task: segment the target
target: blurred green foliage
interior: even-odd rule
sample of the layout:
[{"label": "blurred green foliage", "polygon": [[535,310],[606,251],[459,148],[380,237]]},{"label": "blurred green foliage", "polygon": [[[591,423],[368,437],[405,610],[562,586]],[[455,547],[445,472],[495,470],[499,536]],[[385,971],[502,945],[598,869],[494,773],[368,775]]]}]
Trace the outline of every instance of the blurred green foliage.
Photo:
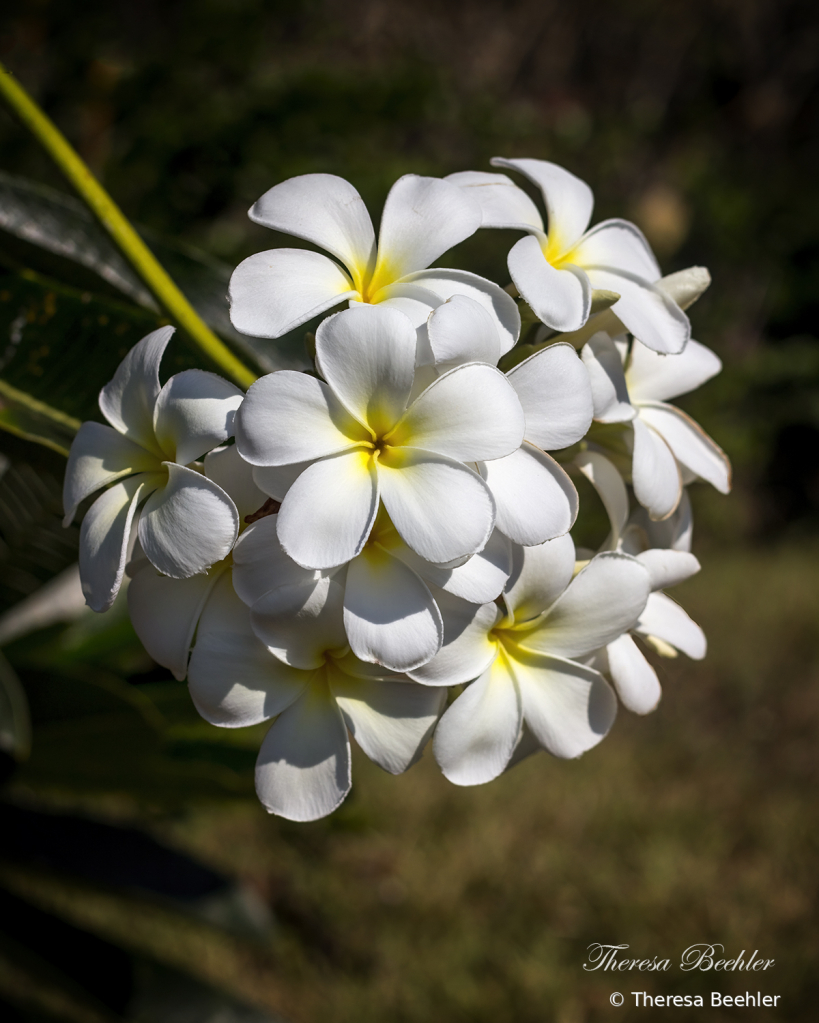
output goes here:
[{"label": "blurred green foliage", "polygon": [[[162,234],[194,244],[233,264],[249,253],[285,241],[249,223],[245,210],[266,188],[293,174],[325,170],[353,180],[376,215],[392,181],[403,172],[441,174],[466,167],[483,167],[497,153],[554,159],[587,179],[596,191],[598,216],[627,215],[643,226],[668,271],[696,262],[710,266],[716,284],[693,314],[696,335],[723,356],[729,371],[689,403],[735,460],[740,491],[749,499],[745,535],[771,535],[785,526],[814,529],[819,521],[819,463],[814,453],[819,430],[816,359],[819,276],[819,138],[816,133],[819,44],[814,6],[801,0],[732,0],[663,5],[633,0],[564,4],[556,0],[461,0],[441,10],[429,2],[358,0],[342,6],[329,0],[108,3],[91,0],[79,9],[67,0],[9,1],[0,20],[1,55],[73,141],[130,217]],[[0,131],[4,169],[63,187],[37,145],[2,113]],[[503,281],[506,239],[484,232],[444,259]]]}]

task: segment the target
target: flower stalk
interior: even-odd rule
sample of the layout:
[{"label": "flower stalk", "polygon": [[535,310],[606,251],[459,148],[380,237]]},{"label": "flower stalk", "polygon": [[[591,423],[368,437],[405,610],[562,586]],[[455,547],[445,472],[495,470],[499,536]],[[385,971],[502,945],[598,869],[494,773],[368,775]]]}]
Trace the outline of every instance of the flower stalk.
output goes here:
[{"label": "flower stalk", "polygon": [[44,147],[68,180],[93,212],[170,317],[184,330],[199,349],[218,369],[245,389],[256,379],[255,374],[239,360],[203,321],[112,199],[60,131],[32,99],[10,71],[0,64],[0,92],[9,106]]}]

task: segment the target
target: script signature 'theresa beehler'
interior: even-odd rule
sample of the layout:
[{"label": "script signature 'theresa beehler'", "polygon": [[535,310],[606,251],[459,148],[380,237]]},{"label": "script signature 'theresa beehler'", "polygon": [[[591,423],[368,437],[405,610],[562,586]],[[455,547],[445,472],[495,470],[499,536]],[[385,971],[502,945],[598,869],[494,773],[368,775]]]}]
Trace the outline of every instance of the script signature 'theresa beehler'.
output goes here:
[{"label": "script signature 'theresa beehler'", "polygon": [[[684,971],[737,971],[752,972],[765,971],[774,965],[775,960],[759,957],[759,950],[755,950],[748,958],[745,948],[735,958],[727,958],[723,944],[700,943],[689,946],[682,954],[678,967]],[[632,971],[645,972],[663,972],[671,969],[671,959],[654,956],[650,958],[618,958],[618,954],[630,948],[628,944],[610,944],[594,943],[588,946],[589,956],[583,967],[587,971],[600,970],[618,972]]]}]

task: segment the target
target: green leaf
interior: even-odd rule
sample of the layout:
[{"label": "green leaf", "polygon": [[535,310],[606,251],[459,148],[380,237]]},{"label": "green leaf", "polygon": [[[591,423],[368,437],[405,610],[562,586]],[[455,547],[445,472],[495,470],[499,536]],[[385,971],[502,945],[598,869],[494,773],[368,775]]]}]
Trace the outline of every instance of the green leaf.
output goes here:
[{"label": "green leaf", "polygon": [[[129,797],[139,804],[180,808],[195,800],[233,799],[253,794],[253,769],[258,751],[258,738],[252,749],[234,745],[235,739],[215,734],[210,742],[179,741],[166,733],[160,708],[144,686],[134,686],[101,669],[80,666],[64,672],[21,670],[19,674],[30,700],[35,738],[30,759],[18,769],[14,782],[35,793],[71,795],[116,795]],[[175,689],[189,702],[185,685],[171,680],[155,685]],[[226,731],[211,726],[213,733]]]},{"label": "green leaf", "polygon": [[[107,292],[126,296],[137,304],[158,314],[158,308],[150,293],[91,212],[80,202],[53,189],[0,172],[0,230],[21,242],[17,245],[4,237],[1,247],[15,260],[32,269],[78,286],[98,290],[105,282]],[[78,267],[90,272],[78,272]]]},{"label": "green leaf", "polygon": [[[62,526],[62,496],[58,475],[63,459],[41,447],[43,464],[35,465],[24,457],[7,458],[0,474],[0,612],[6,610],[37,590],[44,583],[77,561],[79,527],[73,524],[65,530]],[[31,448],[36,455],[38,448],[8,436],[5,450]]]},{"label": "green leaf", "polygon": [[[157,306],[143,283],[90,211],[81,202],[54,189],[0,172],[0,250],[5,250],[13,262],[78,287],[113,294],[115,290],[146,310],[157,312]],[[310,368],[302,345],[304,328],[275,341],[247,337],[236,331],[230,322],[227,293],[232,267],[194,248],[171,242],[146,229],[141,229],[139,233],[203,320],[238,352],[262,371]]]},{"label": "green leaf", "polygon": [[[167,320],[140,308],[52,282],[33,274],[0,276],[0,336],[8,339],[4,349],[0,347],[0,375],[5,383],[68,416],[81,420],[101,418],[97,402],[100,389],[113,375],[121,360],[136,342]],[[166,376],[185,368],[204,365],[180,331],[174,338],[163,360],[163,371]]]},{"label": "green leaf", "polygon": [[67,456],[74,437],[80,425],[80,421],[59,411],[23,392],[18,390],[0,379],[0,428],[27,440],[32,440]]},{"label": "green leaf", "polygon": [[[34,792],[128,795],[139,803],[162,804],[177,807],[192,799],[234,798],[253,794],[253,769],[267,725],[245,729],[221,729],[203,720],[194,708],[185,683],[169,679],[142,682],[164,674],[145,653],[130,626],[124,593],[107,615],[85,614],[67,626],[53,627],[15,640],[4,649],[7,657],[23,684],[29,701],[35,739],[30,759],[16,771],[15,780]],[[125,681],[126,672],[138,685]]]}]

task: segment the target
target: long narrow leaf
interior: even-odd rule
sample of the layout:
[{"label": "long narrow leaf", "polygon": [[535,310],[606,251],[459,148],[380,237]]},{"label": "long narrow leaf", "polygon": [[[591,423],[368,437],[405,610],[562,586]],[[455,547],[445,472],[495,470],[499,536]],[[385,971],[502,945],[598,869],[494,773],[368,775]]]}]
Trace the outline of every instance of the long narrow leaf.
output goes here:
[{"label": "long narrow leaf", "polygon": [[[69,417],[82,420],[100,417],[97,400],[101,387],[110,380],[123,357],[136,342],[163,322],[157,315],[129,304],[113,301],[31,275],[9,275],[0,277],[0,337],[7,340],[0,350],[0,378],[12,388],[48,405]],[[181,369],[196,366],[211,368],[192,347],[188,339],[180,334],[172,342],[163,361],[162,371],[168,375]]]},{"label": "long narrow leaf", "polygon": [[[156,312],[156,303],[140,279],[87,208],[75,199],[47,186],[0,172],[0,251],[5,247],[13,258],[34,270],[71,284],[78,284],[97,292],[103,281],[106,293],[112,287],[143,308]],[[310,368],[303,346],[303,329],[275,342],[248,337],[237,332],[230,323],[227,294],[232,267],[191,247],[172,243],[145,229],[139,229],[143,239],[176,282],[201,318],[237,351],[264,372],[285,368],[295,369]],[[82,267],[82,280],[77,272]]]},{"label": "long narrow leaf", "polygon": [[6,383],[0,378],[0,428],[28,440],[37,442],[67,456],[73,438],[80,426],[80,421],[57,410]]}]

